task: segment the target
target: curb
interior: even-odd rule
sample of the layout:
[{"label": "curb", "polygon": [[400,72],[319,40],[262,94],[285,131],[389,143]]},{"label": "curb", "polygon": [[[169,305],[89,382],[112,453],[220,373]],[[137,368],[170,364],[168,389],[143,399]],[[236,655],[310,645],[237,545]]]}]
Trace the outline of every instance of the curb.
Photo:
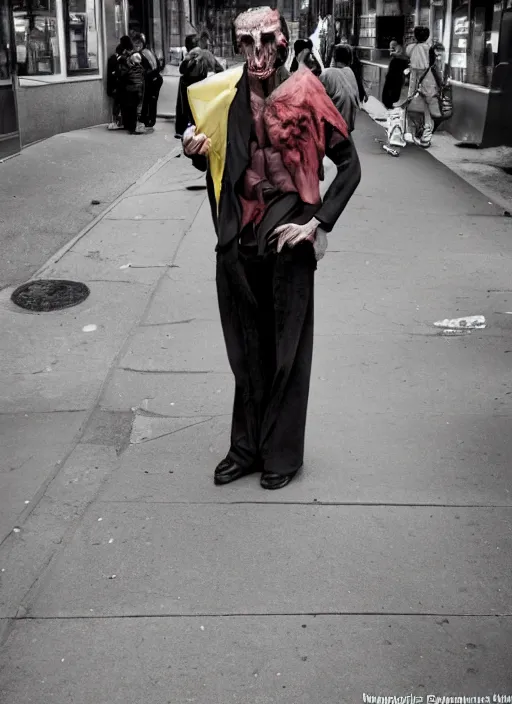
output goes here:
[{"label": "curb", "polygon": [[39,278],[44,274],[45,270],[59,262],[68,251],[100,222],[111,210],[134,190],[148,180],[181,151],[181,147],[176,146],[165,156],[160,159],[146,172],[136,181],[129,186],[108,206],[90,222],[74,237],[51,257],[28,280],[29,281]]}]

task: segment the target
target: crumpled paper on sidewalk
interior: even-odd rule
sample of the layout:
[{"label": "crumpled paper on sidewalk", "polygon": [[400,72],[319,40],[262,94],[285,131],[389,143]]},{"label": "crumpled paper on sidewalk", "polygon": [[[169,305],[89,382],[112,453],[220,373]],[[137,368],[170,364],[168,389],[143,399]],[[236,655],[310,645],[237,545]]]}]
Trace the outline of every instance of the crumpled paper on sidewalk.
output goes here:
[{"label": "crumpled paper on sidewalk", "polygon": [[463,329],[467,330],[472,329],[482,329],[486,327],[486,321],[484,316],[480,315],[468,316],[452,319],[445,319],[434,323],[434,326],[443,328],[456,330]]}]

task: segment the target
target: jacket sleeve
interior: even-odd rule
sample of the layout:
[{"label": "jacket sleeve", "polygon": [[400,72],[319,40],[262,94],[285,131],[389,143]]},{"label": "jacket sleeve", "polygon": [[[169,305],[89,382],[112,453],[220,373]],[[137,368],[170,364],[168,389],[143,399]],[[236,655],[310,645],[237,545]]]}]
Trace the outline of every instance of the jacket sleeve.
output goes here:
[{"label": "jacket sleeve", "polygon": [[321,228],[327,232],[331,232],[360,182],[361,178],[361,170],[359,158],[351,136],[326,150],[326,156],[337,166],[337,173],[326,194],[322,205],[314,217],[321,223]]},{"label": "jacket sleeve", "polygon": [[206,172],[208,166],[207,157],[202,155],[196,155],[190,156],[186,155],[191,161],[193,166],[197,169],[202,172]]}]

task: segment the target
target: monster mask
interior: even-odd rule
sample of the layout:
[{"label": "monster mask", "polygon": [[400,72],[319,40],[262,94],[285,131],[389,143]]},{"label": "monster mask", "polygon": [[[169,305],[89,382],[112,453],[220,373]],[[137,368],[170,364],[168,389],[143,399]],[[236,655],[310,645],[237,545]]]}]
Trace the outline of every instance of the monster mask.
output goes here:
[{"label": "monster mask", "polygon": [[250,75],[260,80],[266,80],[273,74],[279,63],[280,55],[287,51],[288,43],[286,28],[279,12],[268,7],[262,7],[249,10],[239,15],[235,21],[234,30],[236,44],[238,51],[246,58],[248,71]]}]

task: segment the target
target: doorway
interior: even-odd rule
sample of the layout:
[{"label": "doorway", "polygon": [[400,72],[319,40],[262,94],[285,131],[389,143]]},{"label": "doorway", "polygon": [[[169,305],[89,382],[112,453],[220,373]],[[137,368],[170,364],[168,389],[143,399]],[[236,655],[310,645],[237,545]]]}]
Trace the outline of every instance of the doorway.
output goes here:
[{"label": "doorway", "polygon": [[15,90],[16,76],[14,58],[14,49],[12,17],[9,0],[0,0],[0,160],[18,153],[21,149]]}]

